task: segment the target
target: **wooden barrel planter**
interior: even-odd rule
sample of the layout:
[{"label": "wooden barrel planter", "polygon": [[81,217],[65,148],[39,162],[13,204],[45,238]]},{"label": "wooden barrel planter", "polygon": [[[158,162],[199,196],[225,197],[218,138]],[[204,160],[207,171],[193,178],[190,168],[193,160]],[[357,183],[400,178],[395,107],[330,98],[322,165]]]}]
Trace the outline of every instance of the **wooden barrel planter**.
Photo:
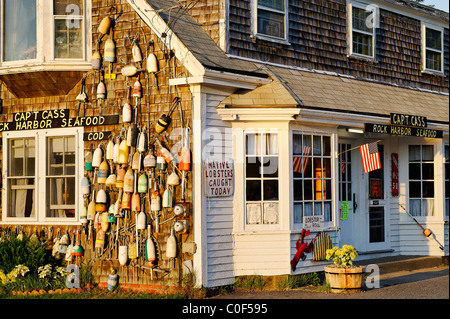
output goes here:
[{"label": "wooden barrel planter", "polygon": [[347,267],[349,268],[330,266],[324,267],[327,282],[328,282],[333,293],[339,293],[343,292],[350,293],[356,293],[361,291],[363,285],[364,271],[364,267]]}]

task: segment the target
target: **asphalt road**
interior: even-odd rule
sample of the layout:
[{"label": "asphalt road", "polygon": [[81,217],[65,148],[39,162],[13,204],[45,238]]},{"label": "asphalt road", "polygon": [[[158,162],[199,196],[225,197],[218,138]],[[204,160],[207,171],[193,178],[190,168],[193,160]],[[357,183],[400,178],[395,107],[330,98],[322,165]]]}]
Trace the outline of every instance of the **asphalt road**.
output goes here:
[{"label": "asphalt road", "polygon": [[449,268],[443,266],[434,268],[415,270],[417,271],[405,271],[383,275],[380,279],[380,288],[367,290],[360,293],[346,294],[339,294],[313,291],[314,288],[302,288],[285,291],[238,292],[216,296],[210,299],[295,299],[449,299]]}]

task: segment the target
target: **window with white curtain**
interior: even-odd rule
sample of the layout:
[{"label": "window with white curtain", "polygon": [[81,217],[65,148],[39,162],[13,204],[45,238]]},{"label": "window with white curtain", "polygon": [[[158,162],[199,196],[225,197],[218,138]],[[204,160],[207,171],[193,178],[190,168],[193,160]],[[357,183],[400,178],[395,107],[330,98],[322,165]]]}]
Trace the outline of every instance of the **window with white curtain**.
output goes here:
[{"label": "window with white curtain", "polygon": [[449,144],[445,145],[445,165],[444,169],[445,179],[445,217],[447,221],[449,218],[449,199],[450,195],[449,194],[450,190],[449,177]]},{"label": "window with white curtain", "polygon": [[254,28],[254,33],[257,35],[267,36],[267,37],[280,40],[287,40],[287,6],[286,0],[254,0],[254,12],[253,14],[255,27]]},{"label": "window with white curtain", "polygon": [[409,209],[412,216],[435,216],[434,207],[434,145],[409,145],[409,161],[408,165],[409,173]]},{"label": "window with white curtain", "polygon": [[83,0],[0,0],[0,32],[1,44],[0,67],[6,68],[13,66],[17,67],[23,64],[23,60],[37,64],[58,64],[87,62],[87,53],[90,46],[90,32],[86,28],[91,18],[86,16],[87,11],[91,9],[91,2]]},{"label": "window with white curtain", "polygon": [[245,183],[246,225],[263,224],[279,224],[279,186],[278,163],[278,134],[274,133],[246,133],[245,138],[245,146],[246,150],[245,161]]},{"label": "window with white curtain", "polygon": [[52,222],[72,223],[77,221],[78,202],[82,199],[77,197],[78,176],[83,176],[83,165],[80,165],[80,157],[83,145],[83,135],[81,129],[53,129],[51,130],[25,131],[12,131],[3,133],[4,144],[3,161],[7,165],[3,179],[6,192],[3,193],[4,207],[2,222],[39,223]]}]

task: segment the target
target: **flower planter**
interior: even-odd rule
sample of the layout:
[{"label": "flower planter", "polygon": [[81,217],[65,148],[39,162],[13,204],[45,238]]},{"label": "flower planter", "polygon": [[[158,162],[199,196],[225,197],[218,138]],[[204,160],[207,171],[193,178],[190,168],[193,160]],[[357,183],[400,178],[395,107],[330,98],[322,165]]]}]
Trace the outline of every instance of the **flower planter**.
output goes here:
[{"label": "flower planter", "polygon": [[346,267],[326,266],[324,268],[327,282],[328,282],[333,293],[338,293],[342,292],[353,293],[361,292],[363,281],[364,267]]}]

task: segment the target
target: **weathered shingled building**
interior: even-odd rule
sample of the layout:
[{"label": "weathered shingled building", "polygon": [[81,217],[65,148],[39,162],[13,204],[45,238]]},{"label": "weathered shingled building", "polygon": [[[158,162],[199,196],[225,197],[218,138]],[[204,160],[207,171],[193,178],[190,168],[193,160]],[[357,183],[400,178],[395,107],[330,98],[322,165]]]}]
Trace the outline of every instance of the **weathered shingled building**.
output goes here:
[{"label": "weathered shingled building", "polygon": [[[110,265],[118,267],[121,285],[145,289],[177,286],[182,276],[193,271],[198,286],[214,287],[233,283],[237,276],[256,274],[274,276],[322,270],[325,262],[319,246],[304,259],[295,260],[296,244],[304,228],[312,231],[305,241],[328,237],[333,245],[353,244],[363,258],[401,255],[448,256],[449,183],[448,174],[449,13],[406,0],[270,0],[211,0],[197,1],[151,0],[92,1],[74,0],[26,0],[0,8],[11,21],[2,21],[3,38],[0,71],[2,109],[0,128],[2,139],[2,187],[1,228],[28,232],[59,233],[81,231],[81,244],[86,250],[81,260],[94,260],[96,280],[105,283]],[[102,233],[101,223],[84,217],[89,205],[102,190],[107,190],[106,212],[125,193],[137,193],[99,180],[100,167],[86,170],[86,154],[101,147],[104,161],[109,162],[109,174],[130,168],[137,176],[148,174],[148,191],[140,193],[140,209],[128,208]],[[171,150],[173,161],[166,153],[167,168],[131,165],[136,146],[127,143],[128,161],[107,158],[109,139],[117,144],[127,140],[133,125],[149,136],[150,147],[138,152],[142,158]],[[145,212],[156,252],[156,261],[150,267],[144,253],[148,228],[136,229],[139,211]],[[365,173],[360,146],[368,144],[379,157],[378,167]],[[131,256],[125,265],[119,264],[119,246],[134,244],[137,233],[140,256]],[[171,189],[173,201],[160,209],[151,206],[158,190],[162,200],[167,189]],[[191,168],[183,167],[182,145],[190,146]],[[127,95],[138,79],[142,87],[142,96]],[[169,129],[161,132],[162,114],[171,115]],[[158,71],[148,72],[151,53],[157,57]],[[410,215],[434,234],[426,238]],[[175,174],[186,182],[169,186],[169,175]],[[90,178],[91,190],[83,193],[83,176]],[[110,17],[111,28],[102,34],[104,17]],[[176,237],[176,257],[170,255],[172,235]],[[132,105],[132,120],[126,119],[126,102]],[[101,68],[93,67],[98,52],[103,58]],[[109,62],[111,44],[114,40],[115,61]],[[37,10],[24,12],[21,7],[32,3]],[[105,235],[104,246],[95,247],[97,238]],[[136,45],[141,49],[143,60],[135,59]],[[102,96],[100,81],[105,85],[106,97]],[[87,101],[77,99],[84,91]],[[101,204],[95,213],[103,215]]]}]

